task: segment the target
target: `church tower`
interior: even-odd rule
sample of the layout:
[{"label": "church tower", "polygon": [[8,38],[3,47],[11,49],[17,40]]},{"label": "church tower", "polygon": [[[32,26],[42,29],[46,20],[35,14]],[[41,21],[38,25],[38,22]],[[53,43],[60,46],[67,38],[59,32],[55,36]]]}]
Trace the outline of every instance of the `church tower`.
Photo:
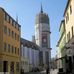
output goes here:
[{"label": "church tower", "polygon": [[40,47],[39,60],[40,65],[48,65],[51,66],[49,64],[51,56],[51,52],[50,43],[50,27],[49,18],[47,14],[43,12],[43,9],[41,4],[41,9],[40,13],[36,15],[35,24],[35,38],[36,44]]}]

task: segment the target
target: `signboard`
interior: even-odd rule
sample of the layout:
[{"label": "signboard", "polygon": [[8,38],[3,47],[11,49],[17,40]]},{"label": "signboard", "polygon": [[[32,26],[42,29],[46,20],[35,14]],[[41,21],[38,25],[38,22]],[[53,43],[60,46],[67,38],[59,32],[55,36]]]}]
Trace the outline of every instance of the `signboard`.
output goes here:
[{"label": "signboard", "polygon": [[72,56],[73,53],[72,49],[67,49],[66,53],[68,57],[69,56]]}]

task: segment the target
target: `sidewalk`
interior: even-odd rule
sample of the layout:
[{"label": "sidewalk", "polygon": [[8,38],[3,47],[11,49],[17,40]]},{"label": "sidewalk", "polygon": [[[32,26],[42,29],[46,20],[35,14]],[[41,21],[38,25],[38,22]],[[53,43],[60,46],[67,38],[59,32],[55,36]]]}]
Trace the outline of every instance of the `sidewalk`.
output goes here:
[{"label": "sidewalk", "polygon": [[57,74],[58,73],[58,69],[51,69],[50,72],[50,74]]}]

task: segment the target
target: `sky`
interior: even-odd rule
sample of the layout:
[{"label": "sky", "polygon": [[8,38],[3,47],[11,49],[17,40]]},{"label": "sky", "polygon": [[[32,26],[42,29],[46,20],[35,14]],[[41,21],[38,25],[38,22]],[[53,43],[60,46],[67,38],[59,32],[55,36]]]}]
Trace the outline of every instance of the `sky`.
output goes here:
[{"label": "sky", "polygon": [[0,0],[0,7],[4,8],[6,12],[16,20],[17,15],[18,17],[18,21],[21,26],[21,37],[25,38],[26,39],[31,41],[32,39],[32,35],[36,34],[35,33],[35,29],[34,29],[36,14],[37,14],[39,13],[41,8],[41,3],[43,7],[43,12],[48,14],[50,21],[50,26],[51,36],[50,34],[51,40],[50,38],[51,44],[51,49],[52,47],[51,53],[51,57],[55,57],[56,55],[56,48],[57,50],[56,46],[59,39],[59,29],[60,23],[63,18],[64,11],[66,6],[67,0]]}]

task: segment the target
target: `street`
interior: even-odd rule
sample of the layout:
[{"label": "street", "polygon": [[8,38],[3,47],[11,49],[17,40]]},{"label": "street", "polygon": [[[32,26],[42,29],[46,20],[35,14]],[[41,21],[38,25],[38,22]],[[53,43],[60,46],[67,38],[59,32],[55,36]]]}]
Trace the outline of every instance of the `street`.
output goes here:
[{"label": "street", "polygon": [[33,72],[29,73],[26,74],[45,74],[47,73],[36,72]]},{"label": "street", "polygon": [[46,74],[46,72],[44,71],[40,72],[35,72],[25,73],[28,74]]},{"label": "street", "polygon": [[[46,71],[43,71],[39,72],[35,72],[25,73],[28,74],[46,74]],[[50,74],[57,74],[58,73],[58,69],[54,69],[53,71],[51,68]]]}]

